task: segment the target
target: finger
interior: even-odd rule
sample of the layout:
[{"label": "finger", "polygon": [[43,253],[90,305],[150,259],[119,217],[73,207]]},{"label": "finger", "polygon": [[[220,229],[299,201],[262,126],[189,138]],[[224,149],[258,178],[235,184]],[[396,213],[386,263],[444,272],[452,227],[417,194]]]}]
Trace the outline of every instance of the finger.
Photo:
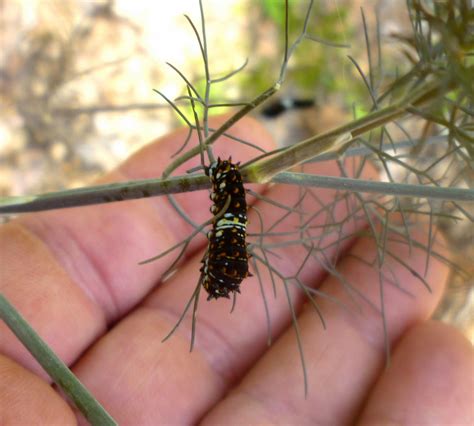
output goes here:
[{"label": "finger", "polygon": [[[193,292],[198,280],[202,254],[199,253],[183,266],[128,317],[124,319],[105,337],[99,340],[89,352],[74,367],[75,372],[121,422],[144,421],[147,416],[171,423],[186,413],[185,421],[196,421],[219,400],[267,348],[267,329],[264,309],[256,274],[242,283],[242,291],[233,314],[229,314],[232,302],[221,299],[206,303],[205,294],[201,294],[195,350],[189,355],[189,343],[191,324],[189,317],[182,324],[175,335],[163,344],[161,340],[169,331],[180,315],[182,308]],[[335,221],[348,216],[348,200],[335,198],[335,191],[318,190],[319,202],[309,195],[299,207],[312,213],[321,208],[325,213],[314,218],[313,224],[323,225],[330,218]],[[292,322],[283,286],[278,282],[278,298],[271,296],[271,281],[261,264],[261,273],[267,287],[273,335],[277,335]],[[285,275],[290,276],[295,273],[307,252],[300,243],[275,249],[279,255],[271,259],[272,265]],[[330,246],[324,249],[328,259],[345,245],[331,244],[334,240],[357,231],[363,226],[362,221],[348,220],[340,235],[336,230],[332,236],[325,235],[323,241]],[[266,195],[290,206],[300,198],[298,190],[291,186],[280,185],[270,188]],[[306,265],[305,272],[300,274],[302,280],[317,282],[324,273],[324,268],[313,258]],[[275,210],[275,206],[260,202],[256,204],[268,227],[287,212]],[[275,230],[293,230],[300,225],[300,214],[291,214]],[[124,404],[123,389],[139,395],[166,395],[166,398],[136,398]],[[312,167],[324,174],[338,174],[337,164],[332,162]],[[295,305],[301,304],[302,294],[291,288]],[[250,210],[249,216],[255,230],[259,230],[257,217]],[[267,236],[265,241],[274,242],[279,238]],[[315,233],[322,233],[322,228],[316,228]],[[109,378],[113,378],[113,385],[109,386]],[[326,208],[332,205],[330,215]]]},{"label": "finger", "polygon": [[451,327],[437,322],[431,321],[414,327],[404,336],[395,349],[391,368],[384,372],[370,394],[367,404],[360,417],[359,423],[365,425],[396,424],[454,424],[463,425],[474,424],[474,412],[472,402],[474,383],[474,355],[472,347],[463,335]]},{"label": "finger", "polygon": [[[221,422],[232,414],[232,422],[236,423],[257,421],[285,423],[340,424],[350,424],[361,408],[365,398],[384,365],[385,357],[384,347],[385,335],[380,319],[380,313],[362,300],[359,304],[359,311],[351,312],[341,308],[322,298],[319,303],[322,314],[326,320],[327,330],[314,326],[314,313],[310,306],[306,306],[299,320],[308,377],[308,397],[304,398],[300,360],[293,330],[288,331],[254,368],[242,382],[206,419],[212,424]],[[426,278],[432,285],[432,293],[428,292],[415,276],[392,257],[386,254],[383,272],[391,279],[396,276],[405,289],[410,291],[413,297],[409,297],[398,288],[385,282],[384,288],[387,335],[389,342],[394,342],[412,325],[429,317],[440,298],[448,270],[443,263],[432,258]],[[371,264],[378,254],[373,240],[365,238],[358,241],[350,250],[350,255],[343,258],[338,265],[338,270],[354,288],[374,304],[380,305],[379,271]],[[389,239],[386,250],[407,261],[412,269],[422,275],[426,258],[425,250],[418,249],[409,250],[406,244],[398,243]],[[336,278],[330,276],[319,289],[350,306],[354,306],[352,298]],[[413,239],[422,241],[420,234]],[[365,259],[366,263],[358,259]]]},{"label": "finger", "polygon": [[61,425],[76,425],[76,417],[66,402],[45,382],[37,376],[4,356],[0,355],[0,424],[5,425],[32,425],[36,424]]},{"label": "finger", "polygon": [[[20,311],[66,363],[71,363],[109,324],[134,306],[156,283],[173,260],[170,256],[146,266],[139,266],[138,262],[168,248],[188,235],[190,228],[174,211],[164,196],[130,202],[46,212],[23,216],[0,228],[0,256],[2,260],[0,271],[0,290]],[[102,182],[117,182],[160,175],[169,161],[169,154],[177,149],[186,136],[186,130],[181,130],[166,138],[144,148],[121,167],[107,176]],[[43,374],[36,364],[6,328],[4,324],[0,324],[0,351]],[[235,125],[231,133],[243,139],[256,140],[266,150],[274,146],[269,135],[253,119],[246,119]],[[208,196],[201,190],[177,198],[183,209],[197,221],[209,218]],[[256,153],[254,149],[225,138],[216,145],[216,154],[227,156],[231,150],[235,160],[244,161]],[[195,250],[206,242],[204,237],[193,240],[190,250]],[[221,117],[212,121],[211,125],[217,127],[225,119]],[[189,165],[182,165],[180,172]],[[195,137],[191,142],[197,144]]]}]

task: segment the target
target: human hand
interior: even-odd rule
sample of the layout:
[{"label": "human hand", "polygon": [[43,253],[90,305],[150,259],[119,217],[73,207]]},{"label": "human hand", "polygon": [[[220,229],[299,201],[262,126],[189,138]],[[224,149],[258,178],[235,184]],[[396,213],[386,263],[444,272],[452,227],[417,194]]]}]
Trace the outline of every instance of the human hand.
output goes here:
[{"label": "human hand", "polygon": [[[304,399],[301,364],[283,286],[279,286],[276,300],[267,289],[274,344],[267,348],[267,327],[257,277],[245,279],[233,314],[228,300],[200,301],[194,352],[189,353],[190,322],[186,320],[168,341],[160,342],[175,323],[198,281],[201,257],[207,243],[204,237],[198,236],[191,242],[185,260],[176,274],[157,287],[161,275],[174,259],[171,255],[143,267],[136,263],[165,250],[188,236],[191,230],[177,215],[164,196],[127,202],[26,215],[0,228],[0,289],[120,424],[181,424],[185,423],[236,424],[274,423],[291,424],[394,424],[472,424],[473,353],[470,344],[453,328],[428,320],[441,296],[448,271],[443,263],[431,257],[426,278],[433,292],[429,293],[416,276],[395,259],[401,259],[423,276],[427,253],[387,239],[386,269],[414,297],[409,297],[393,285],[384,285],[386,331],[393,350],[390,369],[385,370],[384,336],[379,313],[361,299],[358,310],[348,312],[324,297],[316,299],[328,327],[323,329],[299,290],[288,287],[299,312],[299,327],[305,351],[309,393]],[[75,424],[77,415],[50,385],[45,374],[2,322],[0,329],[0,424]],[[337,268],[357,291],[379,307],[381,303],[378,270],[359,261],[358,257],[373,259],[377,252],[372,238],[352,238],[344,243]],[[100,183],[158,177],[183,138],[183,130],[146,147]],[[327,276],[319,262],[307,262],[303,278],[307,284],[350,306],[355,304],[337,278]],[[201,191],[176,196],[183,209],[199,224],[210,218],[206,195]],[[301,246],[281,247],[270,263],[288,275],[294,272],[305,253]],[[271,139],[257,123],[247,118],[232,129],[235,136],[256,141],[267,150],[274,148]],[[246,162],[256,151],[228,140],[215,146],[220,157]],[[300,197],[294,186],[270,186],[265,195],[291,206]],[[274,206],[258,201],[259,212],[269,224],[282,215]],[[335,163],[320,163],[309,167],[320,174],[338,174]],[[343,231],[349,234],[365,228],[364,221],[352,220]],[[334,218],[343,217],[348,205],[341,199],[332,212]],[[334,200],[334,191],[317,190],[321,200],[328,203]],[[291,216],[279,225],[291,231],[300,222]],[[250,209],[250,232],[259,232],[258,218]],[[336,246],[329,244],[338,236],[328,236],[325,256],[335,255]],[[305,201],[304,210],[313,211],[321,206],[314,199]],[[262,278],[269,289],[269,277],[261,264]],[[323,215],[314,222],[325,225],[327,217]],[[423,240],[422,229],[412,238]],[[212,126],[216,128],[223,119],[216,119]]]}]

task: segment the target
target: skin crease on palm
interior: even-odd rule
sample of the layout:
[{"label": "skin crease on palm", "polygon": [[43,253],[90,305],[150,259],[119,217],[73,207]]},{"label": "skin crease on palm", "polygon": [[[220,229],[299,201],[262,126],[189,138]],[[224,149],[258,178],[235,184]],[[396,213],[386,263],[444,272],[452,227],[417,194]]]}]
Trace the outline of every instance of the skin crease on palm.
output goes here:
[{"label": "skin crease on palm", "polygon": [[[190,321],[184,321],[168,342],[160,342],[175,323],[196,284],[207,239],[195,237],[177,273],[158,286],[160,276],[174,259],[173,255],[141,267],[136,263],[164,250],[190,235],[191,228],[181,220],[163,196],[128,202],[23,215],[0,228],[0,289],[120,424],[335,424],[473,424],[473,350],[467,340],[451,327],[429,320],[444,290],[448,269],[443,263],[432,257],[425,277],[432,289],[431,293],[397,259],[402,259],[421,275],[425,272],[426,253],[395,240],[387,240],[385,266],[411,296],[390,285],[384,286],[385,312],[392,351],[391,366],[385,370],[384,337],[378,312],[360,299],[358,306],[336,278],[326,274],[319,263],[309,261],[301,277],[307,284],[356,309],[347,310],[322,297],[317,299],[328,328],[324,330],[310,306],[303,304],[303,296],[291,286],[288,291],[297,307],[307,366],[309,392],[305,400],[300,359],[283,286],[279,287],[277,298],[273,297],[267,271],[259,268],[268,292],[274,344],[267,348],[267,326],[256,274],[243,282],[235,311],[229,315],[231,303],[226,300],[205,302],[206,294],[201,291],[195,351],[189,353]],[[87,423],[61,396],[42,370],[2,322],[0,326],[0,425]],[[379,272],[357,259],[373,260],[377,254],[372,239],[349,239],[340,249],[338,269],[360,293],[376,305],[380,304]],[[158,177],[185,136],[183,129],[145,147],[99,183]],[[271,150],[275,143],[256,121],[246,118],[232,128],[234,135]],[[199,224],[209,219],[208,195],[201,191],[176,196],[181,206]],[[281,249],[270,263],[290,276],[305,255],[301,247],[292,246]],[[215,155],[243,162],[255,156],[255,150],[224,138],[215,145]],[[299,196],[294,186],[250,186],[255,190],[266,191],[266,195],[290,206]],[[257,204],[260,215],[271,224],[284,213],[271,205],[249,198],[250,204]],[[338,175],[336,163],[312,164],[307,170],[317,174]],[[365,222],[353,219],[342,230],[348,234],[366,227]],[[334,220],[344,218],[348,204],[342,199],[333,212]],[[259,218],[249,209],[250,232],[259,232]],[[328,235],[325,256],[333,256],[336,236]],[[300,219],[291,217],[280,223],[281,229],[293,229]],[[320,208],[314,199],[305,200],[302,207],[308,212]],[[334,191],[317,190],[321,201],[331,202]],[[411,238],[426,243],[426,233],[421,225]],[[213,119],[212,127],[218,127],[224,117]],[[192,166],[191,161],[177,171],[181,173]],[[377,178],[370,169],[363,178]],[[323,224],[326,217],[314,218]]]}]

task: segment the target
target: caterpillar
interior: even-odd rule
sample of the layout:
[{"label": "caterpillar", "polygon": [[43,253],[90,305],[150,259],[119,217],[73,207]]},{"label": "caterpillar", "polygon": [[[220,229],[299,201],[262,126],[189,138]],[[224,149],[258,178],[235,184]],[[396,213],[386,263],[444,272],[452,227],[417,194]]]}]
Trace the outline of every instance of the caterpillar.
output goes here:
[{"label": "caterpillar", "polygon": [[[218,160],[205,169],[205,174],[211,179],[212,189],[210,197],[214,204],[210,210],[214,216],[212,229],[208,234],[208,249],[202,261],[201,274],[201,282],[208,295],[208,300],[213,298],[217,299],[221,297],[229,298],[229,293],[234,292],[240,293],[240,285],[243,279],[251,275],[248,270],[248,254],[246,241],[247,207],[242,179],[239,170],[239,163],[233,164],[230,156],[229,160]],[[230,202],[224,213],[222,211],[228,202],[230,196]]]}]

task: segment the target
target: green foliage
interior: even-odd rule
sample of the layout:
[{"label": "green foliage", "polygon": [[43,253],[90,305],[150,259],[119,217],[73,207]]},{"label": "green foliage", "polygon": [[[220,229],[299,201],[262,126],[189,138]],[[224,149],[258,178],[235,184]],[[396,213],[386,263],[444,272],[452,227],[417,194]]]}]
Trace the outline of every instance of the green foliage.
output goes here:
[{"label": "green foliage", "polygon": [[[325,95],[349,89],[349,82],[341,77],[340,73],[341,65],[347,62],[345,49],[322,43],[317,43],[307,40],[292,56],[289,72],[286,80],[288,85],[295,92],[308,97],[314,97],[316,93]],[[244,94],[252,93],[267,89],[269,82],[269,76],[275,75],[275,71],[279,69],[284,49],[284,34],[285,12],[284,1],[265,0],[257,3],[251,3],[252,13],[260,13],[262,27],[271,24],[278,33],[278,55],[262,58],[253,66],[252,73],[243,78],[241,83]],[[334,44],[344,44],[353,36],[353,30],[349,23],[347,7],[329,7],[317,1],[313,7],[309,23],[309,35],[316,37],[320,40]],[[307,2],[297,1],[289,3],[288,17],[289,29],[288,37],[290,43],[300,34],[307,8]]]}]

